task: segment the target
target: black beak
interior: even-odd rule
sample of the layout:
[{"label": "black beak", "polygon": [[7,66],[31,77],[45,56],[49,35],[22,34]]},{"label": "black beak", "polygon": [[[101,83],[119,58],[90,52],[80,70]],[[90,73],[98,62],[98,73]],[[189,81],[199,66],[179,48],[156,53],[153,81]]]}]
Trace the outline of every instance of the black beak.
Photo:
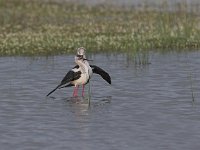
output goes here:
[{"label": "black beak", "polygon": [[81,59],[89,61],[93,61],[94,60],[90,60],[82,57],[84,56],[82,55],[75,55],[80,59]]},{"label": "black beak", "polygon": [[76,55],[79,59],[83,59],[83,55]]},{"label": "black beak", "polygon": [[82,60],[92,61],[94,60],[90,60],[85,58]]}]

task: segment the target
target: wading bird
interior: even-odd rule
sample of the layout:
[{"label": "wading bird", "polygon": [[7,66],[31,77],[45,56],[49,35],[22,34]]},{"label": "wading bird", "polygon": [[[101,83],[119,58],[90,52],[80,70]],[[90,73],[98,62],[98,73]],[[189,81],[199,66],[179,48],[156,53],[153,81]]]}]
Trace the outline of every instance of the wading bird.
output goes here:
[{"label": "wading bird", "polygon": [[[83,61],[85,65],[86,65],[88,69],[89,79],[87,83],[86,84],[88,83],[91,78],[93,74],[94,73],[99,75],[106,81],[110,84],[111,84],[111,78],[109,74],[105,71],[99,67],[98,67],[94,65],[90,65],[88,61],[92,61],[87,59],[86,60],[85,49],[84,47],[81,47],[77,49],[77,56],[79,56],[83,57]],[[84,85],[81,87],[83,87],[82,91],[82,95],[83,97],[84,89]],[[79,66],[77,65],[73,68],[79,68]],[[62,86],[64,87],[60,87],[63,88],[68,86]]]},{"label": "wading bird", "polygon": [[[106,81],[110,84],[111,84],[111,79],[109,74],[101,68],[94,65],[90,65],[88,61],[90,60],[86,59],[85,52],[85,48],[81,47],[77,49],[77,54],[75,58],[75,61],[77,65],[66,74],[66,75],[58,86],[48,94],[46,95],[48,96],[56,90],[62,88],[73,86],[75,86],[73,94],[73,96],[78,96],[78,91],[79,85],[82,85],[82,96],[84,96],[84,90],[85,84],[89,83],[89,81],[91,78],[93,74],[93,73],[98,74]],[[68,83],[70,84],[67,84]]]},{"label": "wading bird", "polygon": [[75,86],[74,88],[73,97],[78,96],[78,89],[79,85],[83,85],[82,94],[83,97],[84,95],[84,86],[88,81],[89,83],[89,70],[87,65],[83,62],[84,60],[82,55],[76,55],[75,58],[75,62],[77,65],[77,67],[75,67],[68,72],[57,87],[47,94],[47,96],[48,96],[54,92],[56,90],[60,88],[62,88],[62,86],[66,87]]}]

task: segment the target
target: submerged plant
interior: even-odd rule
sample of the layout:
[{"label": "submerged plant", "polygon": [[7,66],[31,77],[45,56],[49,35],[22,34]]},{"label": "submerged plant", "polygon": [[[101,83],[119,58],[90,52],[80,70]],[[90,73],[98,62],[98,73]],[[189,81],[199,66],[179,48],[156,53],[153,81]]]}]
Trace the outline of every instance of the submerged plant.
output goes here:
[{"label": "submerged plant", "polygon": [[192,95],[191,93],[192,98],[192,102],[196,101],[195,100],[194,91],[193,85],[192,74],[190,74],[189,78],[190,82],[191,90]]}]

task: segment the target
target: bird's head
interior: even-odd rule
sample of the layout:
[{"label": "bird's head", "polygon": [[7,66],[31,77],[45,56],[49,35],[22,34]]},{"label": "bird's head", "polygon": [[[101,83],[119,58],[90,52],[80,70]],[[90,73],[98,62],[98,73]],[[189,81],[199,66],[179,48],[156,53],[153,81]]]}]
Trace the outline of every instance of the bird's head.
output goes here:
[{"label": "bird's head", "polygon": [[85,58],[85,50],[87,50],[83,47],[81,47],[77,49],[77,55],[82,55],[83,58]]},{"label": "bird's head", "polygon": [[83,61],[84,59],[83,60],[83,55],[76,55],[75,58],[75,60],[79,61]]},{"label": "bird's head", "polygon": [[83,60],[91,61],[93,60],[88,60],[85,55],[85,53],[86,49],[83,47],[81,47],[77,49],[77,57],[84,59]]}]

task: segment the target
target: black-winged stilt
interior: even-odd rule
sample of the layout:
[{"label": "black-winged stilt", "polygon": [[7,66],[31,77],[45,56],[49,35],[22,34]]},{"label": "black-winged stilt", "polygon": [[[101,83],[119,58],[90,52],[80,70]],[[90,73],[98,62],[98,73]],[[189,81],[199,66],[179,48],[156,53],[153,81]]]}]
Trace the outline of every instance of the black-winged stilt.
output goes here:
[{"label": "black-winged stilt", "polygon": [[[87,59],[86,60],[85,49],[84,47],[81,47],[77,49],[77,56],[79,56],[83,57],[83,61],[86,66],[87,66],[89,75],[89,79],[87,83],[86,84],[88,83],[91,78],[93,74],[93,73],[98,74],[106,81],[110,84],[111,84],[111,78],[109,74],[101,68],[97,66],[93,65],[90,65],[88,61],[91,61]],[[84,90],[84,86],[83,84],[82,94],[83,96]],[[73,68],[79,68],[79,66],[77,65]],[[63,87],[59,87],[62,88],[67,87],[69,86],[61,86]]]},{"label": "black-winged stilt", "polygon": [[[85,48],[81,47],[77,49],[77,54],[75,58],[75,61],[77,65],[71,70],[69,71],[58,86],[48,94],[46,95],[48,96],[52,93],[57,89],[73,86],[75,86],[73,94],[73,96],[78,96],[78,91],[79,85],[82,85],[82,96],[84,96],[84,88],[85,84],[87,84],[91,78],[93,74],[93,73],[98,74],[106,81],[110,84],[111,84],[111,78],[109,74],[105,71],[99,67],[94,65],[90,65],[88,62],[88,59],[86,59],[85,52]],[[67,85],[65,84],[70,83]]]},{"label": "black-winged stilt", "polygon": [[82,55],[76,55],[75,57],[75,61],[77,65],[77,67],[75,67],[68,72],[57,87],[47,94],[47,96],[48,96],[53,93],[53,92],[59,88],[60,88],[65,85],[65,87],[75,86],[74,89],[73,96],[78,96],[78,89],[79,85],[83,85],[82,96],[84,96],[84,86],[89,80],[89,70],[87,65],[83,62],[84,60]]}]

